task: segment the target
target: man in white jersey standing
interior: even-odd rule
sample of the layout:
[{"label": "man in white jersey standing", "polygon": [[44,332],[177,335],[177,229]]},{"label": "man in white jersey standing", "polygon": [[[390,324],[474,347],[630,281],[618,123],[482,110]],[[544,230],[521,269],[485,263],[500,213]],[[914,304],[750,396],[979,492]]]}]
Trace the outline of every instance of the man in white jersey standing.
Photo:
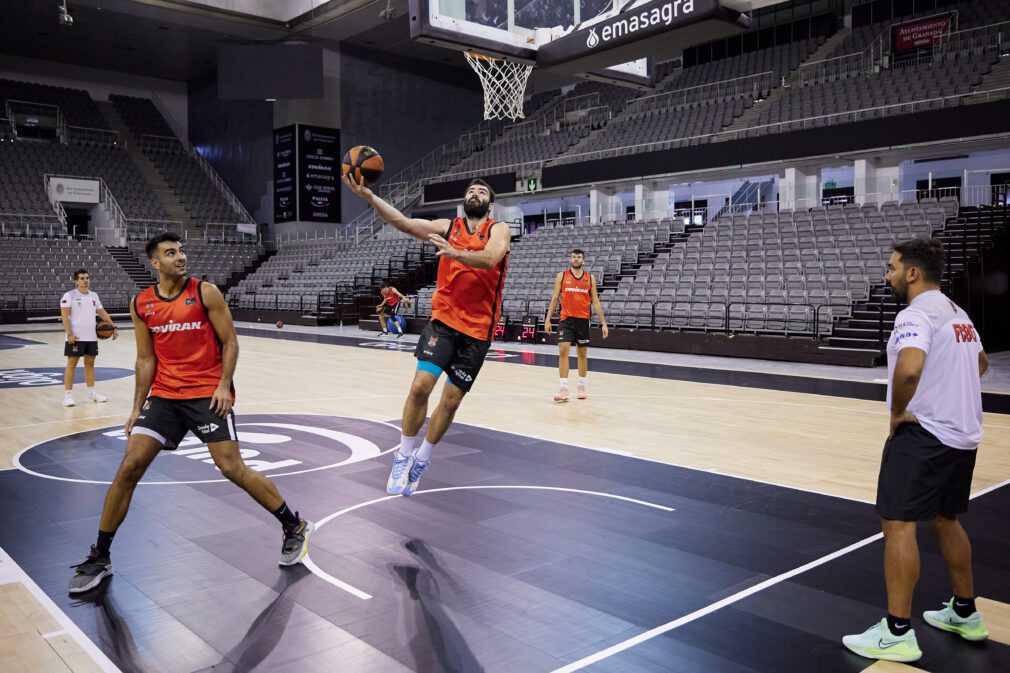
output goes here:
[{"label": "man in white jersey standing", "polygon": [[967,511],[976,451],[982,437],[981,377],[989,363],[969,316],[938,289],[944,266],[943,246],[938,240],[921,238],[894,245],[885,277],[898,300],[910,304],[898,314],[887,347],[889,378],[886,402],[890,411],[890,432],[884,447],[879,476],[876,506],[881,517],[885,543],[884,562],[889,614],[862,634],[845,636],[842,641],[849,650],[868,658],[912,662],[923,656],[911,627],[912,594],[919,577],[919,555],[915,532],[919,521],[930,521],[953,583],[953,596],[941,610],[923,612],[926,623],[971,641],[985,640],[989,635],[975,606],[970,542],[956,516]]},{"label": "man in white jersey standing", "polygon": [[[104,308],[98,295],[90,290],[90,276],[87,270],[81,268],[74,272],[75,289],[64,294],[60,300],[61,318],[66,336],[64,352],[67,362],[64,377],[65,396],[63,406],[72,406],[76,404],[72,395],[76,367],[81,357],[84,359],[87,400],[94,402],[106,402],[108,398],[95,391],[95,359],[98,353],[98,341],[96,329],[96,316],[100,316],[102,320],[112,324],[112,319]],[[112,338],[116,339],[118,335],[118,328],[113,333]]]}]

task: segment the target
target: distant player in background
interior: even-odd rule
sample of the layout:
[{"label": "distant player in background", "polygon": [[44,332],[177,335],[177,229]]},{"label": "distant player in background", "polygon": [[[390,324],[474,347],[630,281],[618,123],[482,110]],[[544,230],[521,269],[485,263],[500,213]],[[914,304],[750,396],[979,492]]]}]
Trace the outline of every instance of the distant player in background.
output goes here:
[{"label": "distant player in background", "polygon": [[[95,360],[98,354],[98,339],[96,329],[96,317],[100,317],[104,322],[113,323],[112,319],[104,308],[98,295],[90,290],[90,276],[87,270],[82,268],[76,270],[73,277],[76,287],[62,296],[60,303],[61,319],[66,335],[64,354],[67,360],[64,378],[65,395],[63,405],[69,407],[76,404],[72,394],[76,367],[81,357],[84,357],[85,379],[88,400],[94,402],[106,402],[108,398],[95,391]],[[112,338],[116,339],[118,335],[118,327],[113,333]]]},{"label": "distant player in background", "polygon": [[403,295],[387,281],[384,281],[380,287],[380,294],[382,301],[376,308],[379,320],[380,329],[382,335],[388,335],[387,322],[387,318],[392,320],[394,330],[398,332],[398,336],[403,336],[403,330],[398,321],[399,312],[402,302],[408,302],[404,305],[409,305],[409,303],[404,295]]},{"label": "distant player in background", "polygon": [[560,402],[569,400],[568,378],[570,365],[569,359],[571,343],[576,343],[579,378],[577,392],[578,399],[587,399],[586,380],[588,365],[588,347],[590,343],[590,303],[593,308],[601,325],[603,339],[608,338],[609,331],[598,295],[596,279],[584,269],[584,251],[575,248],[570,254],[570,268],[556,275],[555,286],[545,320],[545,332],[551,333],[551,320],[560,298],[561,310],[561,319],[559,323],[559,363],[560,389],[553,399]]}]

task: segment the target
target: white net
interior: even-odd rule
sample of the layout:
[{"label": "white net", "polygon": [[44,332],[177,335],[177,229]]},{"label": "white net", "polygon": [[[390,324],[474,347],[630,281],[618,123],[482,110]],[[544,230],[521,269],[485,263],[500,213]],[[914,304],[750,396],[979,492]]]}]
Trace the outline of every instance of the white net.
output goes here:
[{"label": "white net", "polygon": [[516,120],[524,117],[523,110],[523,100],[527,82],[533,66],[467,51],[464,53],[468,62],[480,78],[484,92],[484,119],[506,119]]}]

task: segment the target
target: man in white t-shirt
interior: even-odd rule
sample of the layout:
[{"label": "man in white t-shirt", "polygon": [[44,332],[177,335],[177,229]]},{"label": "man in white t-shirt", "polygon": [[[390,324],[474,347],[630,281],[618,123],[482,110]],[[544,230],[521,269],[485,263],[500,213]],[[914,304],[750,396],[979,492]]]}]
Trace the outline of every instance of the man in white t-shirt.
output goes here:
[{"label": "man in white t-shirt", "polygon": [[888,616],[861,634],[843,637],[845,647],[864,657],[897,661],[915,661],[922,656],[911,626],[912,595],[919,576],[919,553],[916,538],[917,521],[930,521],[951,577],[954,595],[941,610],[923,612],[923,619],[930,625],[974,642],[989,636],[975,605],[970,542],[956,516],[967,511],[977,448],[982,438],[981,378],[989,364],[972,321],[965,312],[938,289],[944,266],[943,246],[938,240],[921,238],[895,245],[885,276],[899,302],[908,302],[908,307],[898,313],[887,347],[889,382],[886,399],[890,414],[889,436],[885,443],[878,481],[876,506],[882,520],[885,544],[884,559],[888,606]]},{"label": "man in white t-shirt", "polygon": [[[97,294],[90,291],[90,276],[86,269],[78,269],[74,274],[76,288],[63,295],[60,302],[61,318],[66,335],[64,354],[68,359],[64,377],[65,394],[63,406],[75,406],[72,394],[75,370],[80,358],[84,357],[85,369],[85,378],[88,400],[94,402],[105,402],[108,398],[95,391],[95,359],[98,353],[98,339],[96,329],[96,316],[100,316],[103,321],[112,323],[112,319],[103,307]],[[116,339],[118,335],[118,328],[113,333],[112,338]]]}]

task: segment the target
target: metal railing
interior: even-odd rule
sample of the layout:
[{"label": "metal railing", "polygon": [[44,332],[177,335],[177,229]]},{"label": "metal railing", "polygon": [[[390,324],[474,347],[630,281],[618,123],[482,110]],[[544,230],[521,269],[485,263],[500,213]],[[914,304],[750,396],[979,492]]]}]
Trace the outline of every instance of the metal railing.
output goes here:
[{"label": "metal railing", "polygon": [[141,149],[151,149],[176,153],[185,153],[185,147],[181,141],[176,137],[172,137],[148,134],[136,134],[137,142]]},{"label": "metal railing", "polygon": [[185,229],[181,221],[158,219],[131,218],[127,222],[127,240],[148,240],[156,234],[162,232],[173,232],[185,238]]},{"label": "metal railing", "polygon": [[609,106],[601,104],[601,98],[599,92],[591,92],[591,93],[573,97],[564,97],[562,104],[554,108],[554,111],[553,123],[561,123],[581,120],[581,113],[590,109]]},{"label": "metal railing", "polygon": [[126,242],[127,219],[115,196],[103,178],[99,177],[100,187],[100,202],[105,204],[110,223],[113,227],[96,229],[96,239],[104,245],[120,246]]},{"label": "metal railing", "polygon": [[631,115],[653,110],[670,108],[693,103],[749,94],[757,98],[759,93],[775,86],[774,71],[765,71],[760,73],[650,95],[629,100],[625,110],[625,115]]},{"label": "metal railing", "polygon": [[70,143],[91,144],[105,146],[120,146],[125,147],[126,143],[122,139],[118,131],[104,129],[70,126],[66,126],[64,136],[65,142]]},{"label": "metal railing", "polygon": [[47,198],[54,211],[56,218],[66,231],[67,225],[66,212],[62,203],[53,193],[50,187],[50,180],[51,176],[48,174],[43,175],[43,186]]},{"label": "metal railing", "polygon": [[16,139],[17,137],[16,130],[16,126],[12,120],[7,118],[0,118],[0,140],[7,138]]},{"label": "metal railing", "polygon": [[869,45],[860,52],[852,53],[802,64],[796,69],[795,78],[798,84],[803,85],[810,83],[815,83],[829,78],[850,77],[862,74],[869,74],[879,71],[885,61],[885,54],[890,51],[890,45],[891,25],[888,25],[873,39]]},{"label": "metal railing", "polygon": [[203,240],[206,242],[247,242],[252,243],[258,241],[258,234],[251,234],[240,231],[235,223],[217,223],[207,222],[203,228]]},{"label": "metal railing", "polygon": [[[0,298],[0,310],[43,311],[53,311],[58,318],[58,312],[56,308],[56,301],[52,292],[41,292],[35,293],[26,293],[18,295],[6,295]],[[102,291],[102,302],[106,309],[113,313],[128,309],[132,295],[128,293],[107,293]]]},{"label": "metal railing", "polygon": [[56,135],[60,142],[65,142],[66,128],[66,122],[61,110],[58,106],[52,104],[40,103],[15,99],[7,99],[5,103],[5,112],[11,123],[14,137],[18,138],[17,127],[17,115],[36,115],[54,118]]},{"label": "metal railing", "polygon": [[0,213],[0,237],[35,237],[39,236],[47,238],[65,238],[69,235],[65,221],[61,222],[59,217],[55,215],[42,215],[18,213]]},{"label": "metal railing", "polygon": [[[654,301],[621,297],[607,296],[606,311],[613,301],[634,302],[647,308],[636,312],[634,320],[626,320],[623,310],[607,320],[611,327],[660,331],[698,331],[710,333],[723,333],[770,334],[809,338],[817,340],[831,335],[834,316],[830,313],[831,309],[851,309],[853,304],[759,301],[681,301],[674,298]],[[542,317],[547,301],[539,299],[506,299],[506,304],[519,302],[522,314]],[[412,318],[425,318],[429,313],[421,311],[420,301],[413,301]],[[785,307],[785,313],[770,317],[767,309],[774,306]],[[790,315],[790,308],[804,308],[803,318]],[[685,315],[674,308],[680,304],[692,307]],[[669,307],[669,311],[660,319],[659,307]],[[751,308],[761,308],[762,312],[751,312]],[[504,313],[511,314],[510,306],[506,306]],[[781,328],[768,326],[780,322]]]},{"label": "metal railing", "polygon": [[251,215],[239,199],[211,165],[196,149],[189,141],[156,94],[152,92],[151,99],[159,112],[168,124],[189,155],[193,157],[204,172],[230,205],[234,211],[242,217],[246,223],[256,223]]},{"label": "metal railing", "polygon": [[938,38],[932,45],[932,52],[934,56],[947,53],[963,51],[973,52],[991,50],[1001,50],[1010,43],[1010,21],[1004,21],[969,29],[954,31]]}]

